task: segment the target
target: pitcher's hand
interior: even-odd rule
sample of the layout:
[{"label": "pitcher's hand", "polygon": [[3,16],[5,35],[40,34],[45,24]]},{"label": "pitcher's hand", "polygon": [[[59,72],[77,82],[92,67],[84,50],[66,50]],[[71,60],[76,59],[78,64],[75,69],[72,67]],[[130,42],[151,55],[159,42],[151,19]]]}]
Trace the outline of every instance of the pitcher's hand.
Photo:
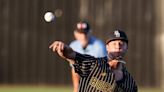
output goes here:
[{"label": "pitcher's hand", "polygon": [[52,44],[48,47],[54,51],[52,52],[57,52],[57,54],[61,57],[65,59],[74,59],[76,54],[69,46],[64,43],[60,41],[56,41],[52,43]]},{"label": "pitcher's hand", "polygon": [[64,54],[63,53],[65,44],[63,42],[59,41],[56,41],[52,43],[52,44],[48,47],[54,51],[52,52],[57,52],[57,53],[60,57],[65,58]]}]

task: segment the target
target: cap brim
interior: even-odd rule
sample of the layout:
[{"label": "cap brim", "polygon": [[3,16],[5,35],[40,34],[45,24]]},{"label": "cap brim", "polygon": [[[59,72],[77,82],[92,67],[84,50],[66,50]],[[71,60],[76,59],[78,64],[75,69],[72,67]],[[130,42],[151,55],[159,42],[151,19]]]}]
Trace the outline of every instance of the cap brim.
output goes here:
[{"label": "cap brim", "polygon": [[120,40],[124,41],[128,43],[128,40],[124,38],[120,37],[116,38],[114,38],[108,39],[106,40],[106,44],[107,44],[112,41],[119,40]]}]

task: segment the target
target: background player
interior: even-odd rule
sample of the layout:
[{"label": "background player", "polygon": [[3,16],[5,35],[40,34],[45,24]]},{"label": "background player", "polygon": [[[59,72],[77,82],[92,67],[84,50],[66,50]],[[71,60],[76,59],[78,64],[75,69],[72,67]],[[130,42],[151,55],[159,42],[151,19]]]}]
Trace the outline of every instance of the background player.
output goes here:
[{"label": "background player", "polygon": [[123,59],[124,56],[127,51],[128,47],[128,40],[126,35],[123,31],[117,30],[116,30],[110,34],[106,42],[106,47],[108,54],[106,58],[96,58],[92,56],[87,55],[83,55],[78,53],[74,51],[69,47],[62,42],[58,41],[55,41],[50,47],[53,51],[58,53],[62,58],[64,58],[69,61],[68,59],[72,59],[72,61],[74,65],[75,70],[81,77],[79,89],[79,92],[95,92],[99,91],[104,92],[137,92],[138,90],[137,86],[134,80],[130,74],[125,67],[125,62]]},{"label": "background player", "polygon": [[[89,23],[86,21],[81,21],[77,23],[76,28],[74,31],[74,36],[76,40],[75,40],[70,43],[70,47],[75,51],[82,54],[86,54],[96,57],[96,58],[101,57],[105,57],[107,53],[106,50],[104,43],[100,40],[94,37],[91,33],[91,31]],[[76,74],[73,67],[72,69],[72,78],[74,90],[74,92],[78,92],[79,81],[80,77],[77,73]]]}]

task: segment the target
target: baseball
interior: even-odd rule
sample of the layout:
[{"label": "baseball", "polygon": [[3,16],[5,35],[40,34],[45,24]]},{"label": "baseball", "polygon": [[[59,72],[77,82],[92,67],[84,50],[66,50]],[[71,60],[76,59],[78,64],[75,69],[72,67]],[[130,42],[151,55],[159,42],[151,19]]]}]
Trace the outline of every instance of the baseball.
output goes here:
[{"label": "baseball", "polygon": [[54,14],[51,12],[46,12],[44,16],[45,21],[48,22],[52,22],[55,18]]}]

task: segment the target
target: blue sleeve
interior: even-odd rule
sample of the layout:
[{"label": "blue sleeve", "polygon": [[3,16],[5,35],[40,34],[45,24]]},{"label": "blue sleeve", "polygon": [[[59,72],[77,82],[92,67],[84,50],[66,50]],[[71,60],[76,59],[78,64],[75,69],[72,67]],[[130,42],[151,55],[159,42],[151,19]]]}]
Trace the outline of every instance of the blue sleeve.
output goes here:
[{"label": "blue sleeve", "polygon": [[72,49],[73,47],[73,43],[72,41],[69,45]]}]

